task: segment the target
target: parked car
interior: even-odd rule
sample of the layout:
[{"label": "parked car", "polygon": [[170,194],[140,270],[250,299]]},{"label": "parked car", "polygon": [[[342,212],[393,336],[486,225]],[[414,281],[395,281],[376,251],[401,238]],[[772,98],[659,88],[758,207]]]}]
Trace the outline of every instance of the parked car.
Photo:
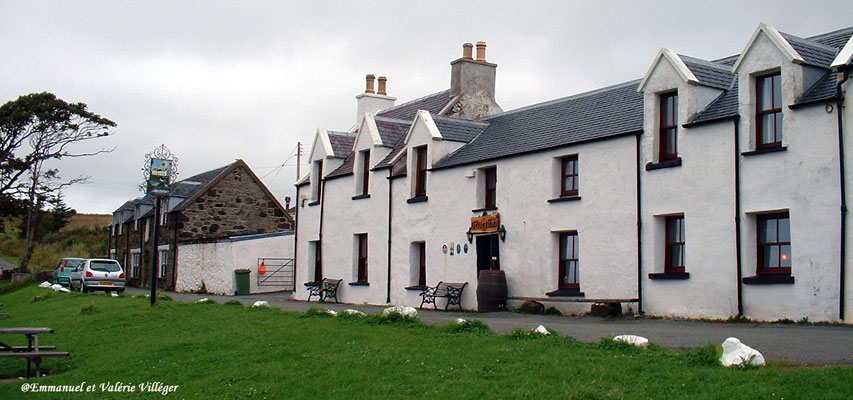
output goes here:
[{"label": "parked car", "polygon": [[56,284],[65,285],[70,287],[70,277],[71,273],[75,270],[79,263],[83,261],[83,258],[64,258],[59,261],[53,273],[53,278],[52,283]]},{"label": "parked car", "polygon": [[107,291],[123,292],[125,288],[125,273],[118,261],[110,259],[84,259],[71,274],[71,290],[78,290],[83,293],[96,290]]}]

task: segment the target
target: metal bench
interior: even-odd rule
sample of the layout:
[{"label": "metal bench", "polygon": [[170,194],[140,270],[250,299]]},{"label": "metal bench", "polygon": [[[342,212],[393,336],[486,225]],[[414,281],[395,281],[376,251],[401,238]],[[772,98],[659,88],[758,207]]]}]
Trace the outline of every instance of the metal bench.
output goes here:
[{"label": "metal bench", "polygon": [[447,300],[444,310],[447,311],[448,307],[452,305],[457,305],[461,311],[461,297],[468,282],[458,283],[441,281],[434,287],[427,287],[420,295],[422,298],[422,302],[419,308],[423,309],[424,304],[433,304],[435,310],[438,310],[436,302],[436,298],[446,298]]},{"label": "metal bench", "polygon": [[336,303],[339,303],[337,296],[337,291],[342,279],[333,279],[325,278],[319,282],[314,282],[314,284],[307,285],[309,292],[308,300],[310,303],[312,296],[317,296],[320,302],[324,302],[330,298],[334,298]]}]

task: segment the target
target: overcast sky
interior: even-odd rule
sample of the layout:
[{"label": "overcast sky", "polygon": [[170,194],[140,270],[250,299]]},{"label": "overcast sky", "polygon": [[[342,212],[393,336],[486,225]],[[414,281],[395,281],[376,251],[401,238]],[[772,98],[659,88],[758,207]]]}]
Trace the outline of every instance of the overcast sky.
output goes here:
[{"label": "overcast sky", "polygon": [[87,102],[90,110],[117,122],[116,134],[100,143],[92,142],[77,150],[116,147],[114,152],[87,159],[64,160],[58,165],[63,177],[90,176],[90,183],[66,189],[66,202],[80,212],[110,213],[125,201],[142,195],[137,189],[145,154],[163,143],[179,157],[179,180],[243,158],[280,198],[294,193],[295,159],[276,169],[293,155],[300,140],[308,152],[317,127],[343,131],[355,124],[356,95],[363,91],[366,73],[388,76],[388,94],[397,97],[399,103],[449,88],[451,61],[460,57],[462,42],[488,41],[487,60],[498,64],[496,96],[504,111],[642,77],[661,46],[695,57],[713,59],[739,53],[761,21],[782,31],[803,37],[852,26],[850,1],[626,1],[591,2],[407,1],[242,1],[238,2],[188,1],[0,1],[0,104],[28,93],[48,91],[69,102]]}]

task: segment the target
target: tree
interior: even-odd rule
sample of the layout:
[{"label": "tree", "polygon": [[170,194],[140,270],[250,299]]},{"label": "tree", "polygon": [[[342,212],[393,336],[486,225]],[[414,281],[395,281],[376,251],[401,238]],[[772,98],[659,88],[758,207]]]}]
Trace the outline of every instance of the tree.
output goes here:
[{"label": "tree", "polygon": [[64,181],[60,177],[58,169],[47,167],[46,162],[69,157],[93,156],[110,150],[101,150],[89,153],[71,153],[71,147],[75,144],[111,135],[110,128],[115,127],[115,122],[88,111],[85,103],[68,103],[47,92],[24,95],[0,107],[0,193],[0,197],[6,196],[25,201],[25,224],[26,250],[21,262],[21,270],[27,271],[38,229],[45,211],[44,207],[53,199],[61,199],[61,192],[64,187],[85,181],[87,177],[79,177]]}]

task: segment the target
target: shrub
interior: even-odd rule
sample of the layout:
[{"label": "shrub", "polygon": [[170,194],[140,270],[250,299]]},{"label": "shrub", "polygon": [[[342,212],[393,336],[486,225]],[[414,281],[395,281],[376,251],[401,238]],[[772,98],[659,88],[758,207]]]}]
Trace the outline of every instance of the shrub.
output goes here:
[{"label": "shrub", "polygon": [[370,314],[364,319],[371,324],[397,324],[411,326],[425,326],[418,318],[406,316],[399,313],[393,312],[386,315],[378,314]]},{"label": "shrub", "polygon": [[710,343],[702,347],[692,350],[687,353],[687,356],[691,363],[695,365],[702,365],[719,366],[721,365],[719,360],[722,355],[723,351],[721,346],[716,346]]},{"label": "shrub", "polygon": [[536,339],[548,337],[559,337],[559,334],[555,331],[549,328],[546,328],[551,335],[545,335],[538,333],[533,330],[522,327],[518,327],[511,332],[507,336],[512,339],[521,340],[532,339]]},{"label": "shrub", "polygon": [[479,335],[493,335],[494,333],[489,326],[480,320],[470,320],[463,323],[458,323],[454,321],[444,326],[442,329],[450,333],[465,333]]},{"label": "shrub", "polygon": [[332,318],[333,316],[329,314],[327,309],[322,307],[312,307],[301,315],[303,317],[315,317]]}]

